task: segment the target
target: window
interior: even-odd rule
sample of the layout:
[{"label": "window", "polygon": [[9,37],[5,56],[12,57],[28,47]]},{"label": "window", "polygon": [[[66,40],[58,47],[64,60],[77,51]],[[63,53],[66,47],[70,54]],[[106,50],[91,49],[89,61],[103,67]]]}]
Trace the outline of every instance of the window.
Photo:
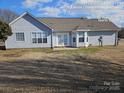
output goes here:
[{"label": "window", "polygon": [[79,42],[84,42],[84,37],[79,37]]},{"label": "window", "polygon": [[36,32],[38,33],[34,32],[32,34],[32,43],[47,43],[47,33],[45,32],[41,33],[43,32]]},{"label": "window", "polygon": [[87,38],[87,43],[88,41],[88,36]]},{"label": "window", "polygon": [[58,35],[58,44],[61,44],[63,42],[62,35]]},{"label": "window", "polygon": [[66,33],[64,36],[64,45],[67,45],[68,43],[68,37]]},{"label": "window", "polygon": [[37,43],[36,33],[32,33],[32,43]]},{"label": "window", "polygon": [[48,37],[47,33],[43,32],[43,43],[47,43],[47,35]]},{"label": "window", "polygon": [[76,42],[76,37],[73,37],[73,42]]},{"label": "window", "polygon": [[42,43],[42,33],[36,33],[38,43]]},{"label": "window", "polygon": [[16,41],[24,41],[25,40],[24,35],[24,33],[16,33]]},{"label": "window", "polygon": [[79,32],[79,42],[84,42],[84,32]]},{"label": "window", "polygon": [[47,38],[43,38],[43,43],[47,43]]},{"label": "window", "polygon": [[79,32],[79,37],[83,37],[84,36],[84,32]]}]

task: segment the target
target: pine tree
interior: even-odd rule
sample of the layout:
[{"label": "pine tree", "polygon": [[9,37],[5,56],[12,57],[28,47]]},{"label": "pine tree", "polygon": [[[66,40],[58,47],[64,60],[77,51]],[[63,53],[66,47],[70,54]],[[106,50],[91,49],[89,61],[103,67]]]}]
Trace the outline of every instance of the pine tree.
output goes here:
[{"label": "pine tree", "polygon": [[12,31],[11,28],[7,23],[0,21],[0,40],[4,42],[7,40],[8,36],[11,36],[12,35]]}]

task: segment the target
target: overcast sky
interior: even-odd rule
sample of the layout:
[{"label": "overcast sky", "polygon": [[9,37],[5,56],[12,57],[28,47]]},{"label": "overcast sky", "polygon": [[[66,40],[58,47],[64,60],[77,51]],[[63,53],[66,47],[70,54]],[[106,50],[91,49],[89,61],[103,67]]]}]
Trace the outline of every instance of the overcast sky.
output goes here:
[{"label": "overcast sky", "polygon": [[117,25],[120,27],[124,26],[124,0],[0,0],[0,8],[10,9],[11,10],[19,14],[24,13],[22,12],[28,11],[34,15],[34,16],[39,17],[80,17],[97,18],[108,18],[112,21]]}]

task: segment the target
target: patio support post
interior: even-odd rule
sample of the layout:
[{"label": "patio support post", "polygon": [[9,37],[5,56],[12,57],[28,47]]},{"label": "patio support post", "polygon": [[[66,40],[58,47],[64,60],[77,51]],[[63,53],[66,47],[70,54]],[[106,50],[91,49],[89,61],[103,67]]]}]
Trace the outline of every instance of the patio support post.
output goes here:
[{"label": "patio support post", "polygon": [[76,47],[80,47],[78,45],[79,41],[78,43],[79,37],[79,35],[77,31],[76,34]]},{"label": "patio support post", "polygon": [[86,32],[84,32],[84,46],[87,47],[88,47],[88,33]]}]

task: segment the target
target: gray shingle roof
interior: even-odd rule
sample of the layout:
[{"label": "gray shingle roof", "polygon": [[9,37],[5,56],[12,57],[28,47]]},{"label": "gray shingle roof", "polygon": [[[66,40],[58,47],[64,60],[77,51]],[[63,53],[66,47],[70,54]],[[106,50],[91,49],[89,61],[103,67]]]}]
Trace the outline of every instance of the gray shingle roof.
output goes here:
[{"label": "gray shingle roof", "polygon": [[38,18],[38,20],[45,23],[51,27],[53,29],[55,30],[53,31],[73,31],[85,29],[89,29],[91,31],[100,31],[104,30],[106,31],[110,30],[117,31],[119,28],[114,24],[110,21],[105,21],[101,20],[101,21],[97,19],[89,19],[73,18]]}]

